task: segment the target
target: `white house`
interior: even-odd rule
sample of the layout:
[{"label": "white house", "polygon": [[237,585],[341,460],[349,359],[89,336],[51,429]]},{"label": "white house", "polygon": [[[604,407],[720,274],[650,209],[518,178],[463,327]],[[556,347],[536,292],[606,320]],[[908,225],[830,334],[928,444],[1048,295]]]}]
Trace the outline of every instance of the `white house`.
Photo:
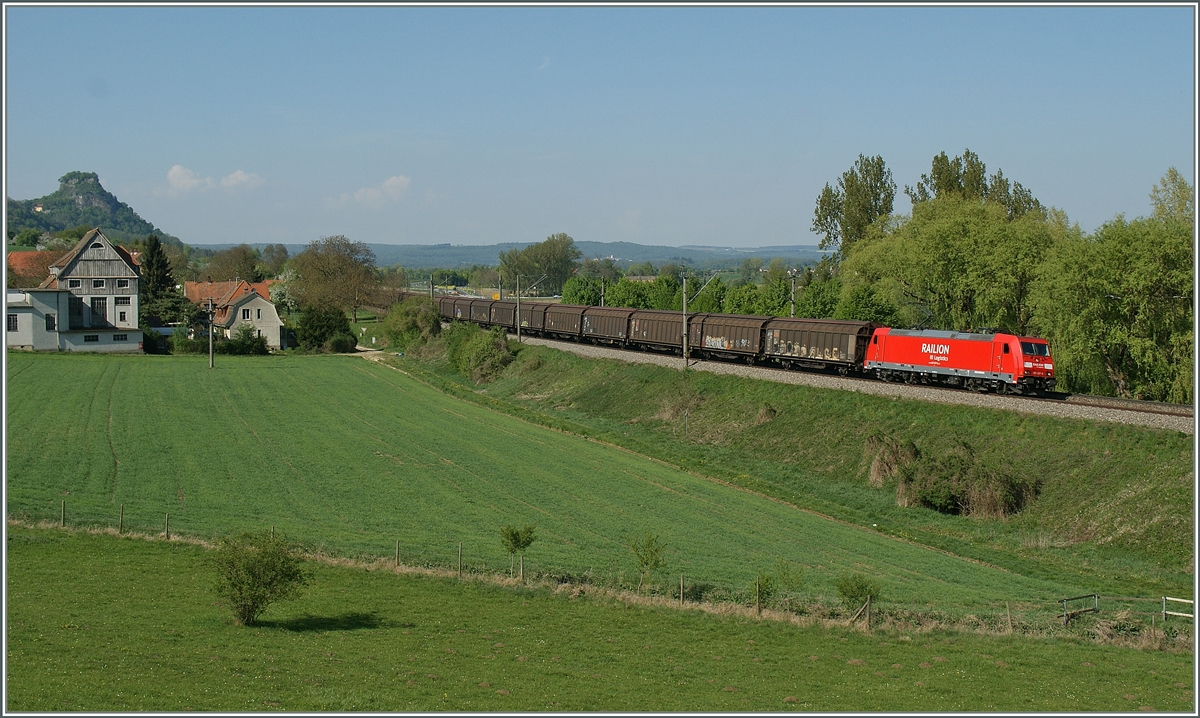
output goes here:
[{"label": "white house", "polygon": [[138,327],[138,266],[128,251],[111,243],[97,228],[87,233],[73,249],[49,267],[51,275],[36,289],[10,290],[6,293],[6,347],[34,350],[124,352],[136,352],[142,350],[142,334]]},{"label": "white house", "polygon": [[268,347],[274,349],[286,349],[286,331],[274,305],[269,299],[269,286],[273,281],[251,283],[242,280],[218,282],[185,282],[184,289],[186,298],[204,308],[211,299],[214,311],[214,325],[232,337],[242,325],[250,325],[258,336],[266,338]]}]

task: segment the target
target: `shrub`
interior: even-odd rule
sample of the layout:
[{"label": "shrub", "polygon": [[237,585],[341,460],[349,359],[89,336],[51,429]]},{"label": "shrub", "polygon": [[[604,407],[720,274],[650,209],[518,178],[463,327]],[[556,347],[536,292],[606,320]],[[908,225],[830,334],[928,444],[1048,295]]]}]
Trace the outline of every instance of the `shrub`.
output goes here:
[{"label": "shrub", "polygon": [[302,586],[308,583],[309,578],[298,555],[286,542],[284,538],[267,532],[247,533],[221,539],[212,559],[217,575],[217,592],[228,604],[238,623],[245,625],[253,624],[271,603],[297,597]]},{"label": "shrub", "polygon": [[351,334],[337,334],[326,341],[323,348],[328,352],[337,353],[344,353],[353,352],[357,346],[357,339]]},{"label": "shrub", "polygon": [[865,603],[868,597],[874,602],[879,599],[881,590],[879,584],[863,574],[853,573],[841,576],[836,583],[836,587],[845,605],[852,608],[860,606]]},{"label": "shrub", "polygon": [[518,529],[511,525],[505,525],[500,530],[500,536],[503,547],[510,553],[510,577],[513,569],[513,561],[517,553],[522,553],[522,568],[521,577],[523,581],[523,556],[525,551],[536,539],[535,527],[531,525]]},{"label": "shrub", "polygon": [[307,306],[302,310],[296,332],[299,343],[306,349],[328,349],[330,340],[343,335],[353,338],[348,318],[343,310],[331,304],[321,304]]},{"label": "shrub", "polygon": [[255,328],[247,323],[239,326],[233,338],[217,341],[214,346],[214,353],[230,355],[265,355],[269,353],[266,337],[257,336]]},{"label": "shrub", "polygon": [[637,589],[639,594],[647,576],[666,566],[665,554],[666,546],[660,539],[658,535],[647,532],[630,538],[626,542],[636,561],[640,577]]},{"label": "shrub", "polygon": [[907,454],[908,462],[898,468],[897,504],[901,506],[920,506],[933,509],[942,513],[957,514],[986,518],[1004,518],[1019,511],[1035,499],[1041,482],[1015,478],[980,461],[971,446],[958,440],[940,456],[926,455],[914,451]]},{"label": "shrub", "polygon": [[441,322],[438,310],[431,299],[424,297],[412,297],[392,307],[383,321],[383,331],[391,346],[402,349],[424,344],[441,333]]},{"label": "shrub", "polygon": [[496,327],[489,331],[483,331],[470,324],[454,322],[444,332],[448,359],[457,371],[472,378],[476,383],[483,383],[492,379],[512,361],[513,356],[508,347],[507,335],[503,327]]}]

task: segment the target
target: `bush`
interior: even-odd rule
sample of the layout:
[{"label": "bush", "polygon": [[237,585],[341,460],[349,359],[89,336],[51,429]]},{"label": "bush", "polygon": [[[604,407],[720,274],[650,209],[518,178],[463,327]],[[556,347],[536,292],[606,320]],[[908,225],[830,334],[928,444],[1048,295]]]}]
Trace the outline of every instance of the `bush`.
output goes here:
[{"label": "bush", "polygon": [[309,578],[297,553],[288,546],[284,538],[267,532],[247,533],[221,539],[212,559],[217,575],[217,593],[228,603],[238,623],[245,625],[253,624],[271,603],[299,596],[302,585],[308,584]]},{"label": "bush", "polygon": [[306,350],[329,349],[331,340],[340,336],[349,337],[352,342],[351,349],[356,345],[348,318],[343,310],[331,304],[319,304],[306,307],[302,309],[296,332],[298,341]]},{"label": "bush", "polygon": [[208,341],[206,337],[202,338],[190,339],[183,332],[178,332],[168,337],[168,351],[177,354],[206,354],[208,351]]},{"label": "bush", "polygon": [[229,355],[265,355],[269,353],[266,337],[257,336],[255,328],[248,324],[244,324],[239,327],[233,339],[226,339],[217,341],[214,346],[214,353]]},{"label": "bush", "polygon": [[1005,472],[988,466],[979,460],[971,446],[958,440],[942,456],[932,456],[914,452],[909,462],[898,469],[897,504],[901,506],[920,506],[949,514],[958,514],[983,518],[1005,518],[1019,511],[1035,499],[1040,488],[1040,482],[1014,478]]},{"label": "bush", "polygon": [[405,350],[412,346],[420,346],[441,333],[441,322],[438,310],[431,299],[424,297],[412,297],[394,306],[383,320],[383,332],[391,346]]},{"label": "bush", "polygon": [[337,334],[326,341],[323,347],[325,351],[333,353],[346,353],[353,352],[357,346],[357,339],[351,334]]},{"label": "bush", "polygon": [[869,596],[873,603],[879,600],[881,590],[879,584],[863,574],[853,573],[841,576],[836,583],[836,587],[845,605],[851,608],[855,608],[864,604]]},{"label": "bush", "polygon": [[473,325],[458,322],[454,322],[444,332],[448,360],[462,374],[470,377],[477,383],[483,383],[492,379],[512,361],[513,356],[508,347],[507,335],[503,327],[496,327],[489,331],[480,330]]}]

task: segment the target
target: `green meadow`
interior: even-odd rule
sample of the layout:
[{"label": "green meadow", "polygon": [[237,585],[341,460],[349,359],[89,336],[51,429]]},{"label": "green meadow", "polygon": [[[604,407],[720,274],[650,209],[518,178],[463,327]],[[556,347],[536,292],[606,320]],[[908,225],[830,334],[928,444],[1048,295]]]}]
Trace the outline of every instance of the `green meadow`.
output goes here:
[{"label": "green meadow", "polygon": [[668,544],[667,565],[657,579],[665,592],[680,576],[745,595],[758,573],[784,565],[801,574],[806,597],[836,604],[835,580],[852,571],[876,577],[890,605],[915,609],[998,609],[1007,600],[1021,611],[1054,611],[1054,600],[1091,591],[1089,583],[1019,574],[941,552],[865,527],[836,521],[751,492],[577,435],[552,430],[446,395],[391,368],[349,356],[222,358],[211,372],[202,357],[105,357],[9,355],[8,515],[31,522],[60,520],[63,500],[68,525],[115,527],[123,505],[124,529],[161,531],[168,515],[173,532],[205,537],[272,526],[313,549],[344,556],[392,556],[398,541],[401,560],[414,565],[455,565],[460,541],[467,571],[507,571],[510,562],[497,537],[502,524],[536,525],[538,538],[526,556],[529,573],[616,585],[636,584],[634,565],[624,541],[631,535],[652,531]]},{"label": "green meadow", "polygon": [[258,626],[231,625],[227,611],[215,603],[205,549],[190,544],[9,525],[7,537],[7,711],[17,711],[512,711],[918,711],[1061,712],[1192,711],[1192,655],[1132,649],[1075,640],[933,631],[908,635],[803,627],[777,621],[635,605],[602,596],[515,588],[312,563],[313,581],[302,598],[272,607]]}]

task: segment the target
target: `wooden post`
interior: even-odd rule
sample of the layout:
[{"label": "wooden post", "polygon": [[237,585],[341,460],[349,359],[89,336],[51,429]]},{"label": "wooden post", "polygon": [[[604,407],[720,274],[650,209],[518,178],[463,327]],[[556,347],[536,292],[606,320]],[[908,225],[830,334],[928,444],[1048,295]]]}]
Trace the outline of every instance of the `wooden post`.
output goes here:
[{"label": "wooden post", "polygon": [[869,633],[871,626],[871,598],[868,594],[866,605],[866,626]]},{"label": "wooden post", "polygon": [[461,540],[458,544],[458,566],[457,570],[458,576],[461,580],[462,570],[462,544]]},{"label": "wooden post", "polygon": [[[61,500],[60,527],[65,527],[65,500]],[[1165,600],[1164,605],[1165,607]]]},{"label": "wooden post", "polygon": [[169,512],[165,516],[164,527],[164,531],[165,539],[169,541],[170,536],[169,533]]},{"label": "wooden post", "polygon": [[523,577],[523,564],[524,554],[522,553],[521,555],[519,569],[519,579],[522,584],[524,580]]},{"label": "wooden post", "polygon": [[1155,638],[1155,623],[1156,617],[1153,613],[1152,615],[1152,619],[1151,636],[1152,639]]},{"label": "wooden post", "polygon": [[399,563],[399,555],[400,541],[397,539],[395,549],[395,565],[398,569]]},{"label": "wooden post", "polygon": [[119,513],[118,534],[121,534],[123,530],[123,504],[121,504]]},{"label": "wooden post", "polygon": [[1010,635],[1012,632],[1012,626],[1011,615],[1008,601],[1006,601],[1006,613],[1008,632]]},{"label": "wooden post", "polygon": [[681,573],[680,580],[680,606],[683,607],[684,605],[684,577]]},{"label": "wooden post", "polygon": [[755,589],[755,600],[756,614],[761,615],[760,585],[760,579],[756,578]]}]

